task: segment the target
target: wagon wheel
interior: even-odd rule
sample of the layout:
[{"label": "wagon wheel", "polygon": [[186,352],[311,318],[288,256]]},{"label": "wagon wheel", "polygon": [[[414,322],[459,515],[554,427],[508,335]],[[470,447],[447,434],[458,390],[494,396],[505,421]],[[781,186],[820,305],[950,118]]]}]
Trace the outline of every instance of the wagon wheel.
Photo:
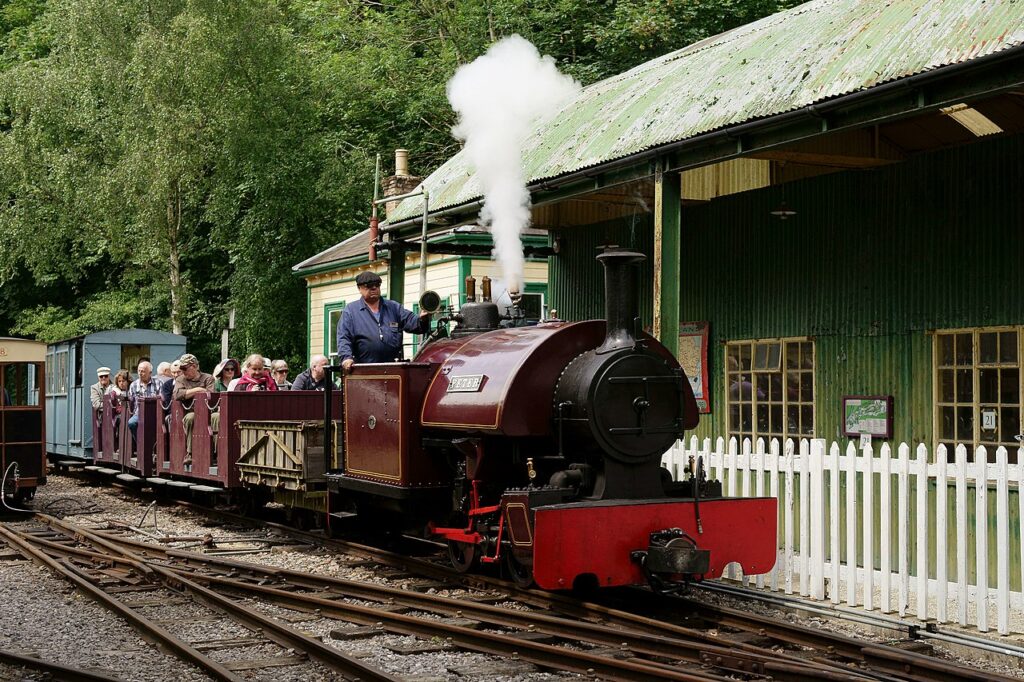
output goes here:
[{"label": "wagon wheel", "polygon": [[523,589],[528,589],[534,586],[534,576],[532,567],[525,565],[516,558],[511,550],[505,551],[504,560],[505,568],[513,581],[517,586]]},{"label": "wagon wheel", "polygon": [[448,540],[448,552],[449,558],[454,568],[460,573],[466,573],[476,568],[479,562],[479,550],[478,545]]}]

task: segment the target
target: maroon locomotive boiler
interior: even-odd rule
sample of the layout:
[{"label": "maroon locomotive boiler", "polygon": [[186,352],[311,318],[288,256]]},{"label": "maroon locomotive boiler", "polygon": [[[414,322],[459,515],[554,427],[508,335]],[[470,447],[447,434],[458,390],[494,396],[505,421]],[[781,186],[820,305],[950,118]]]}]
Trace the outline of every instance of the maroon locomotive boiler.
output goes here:
[{"label": "maroon locomotive boiler", "polygon": [[452,563],[466,571],[478,563],[502,563],[517,582],[553,589],[650,583],[662,588],[684,580],[719,576],[729,562],[737,562],[748,575],[766,572],[775,564],[777,507],[774,498],[722,498],[720,483],[706,481],[699,471],[687,481],[674,481],[660,463],[662,454],[698,422],[697,407],[688,381],[671,352],[641,330],[636,310],[635,265],[644,255],[610,249],[598,257],[606,269],[606,321],[542,322],[535,326],[503,328],[498,308],[486,291],[482,301],[468,300],[451,320],[457,323],[450,337],[428,342],[413,362],[356,366],[345,382],[343,454],[339,470],[327,475],[335,491],[377,511],[426,521],[429,533],[448,542]]}]

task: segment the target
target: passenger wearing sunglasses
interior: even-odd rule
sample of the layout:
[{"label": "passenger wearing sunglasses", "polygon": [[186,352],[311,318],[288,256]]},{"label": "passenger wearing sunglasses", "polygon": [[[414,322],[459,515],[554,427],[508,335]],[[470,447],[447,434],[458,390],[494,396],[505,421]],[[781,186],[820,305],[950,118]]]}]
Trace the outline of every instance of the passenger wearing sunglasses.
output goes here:
[{"label": "passenger wearing sunglasses", "polygon": [[279,390],[291,390],[292,386],[292,382],[288,381],[288,375],[289,369],[286,361],[280,360],[274,360],[271,366],[271,373]]}]

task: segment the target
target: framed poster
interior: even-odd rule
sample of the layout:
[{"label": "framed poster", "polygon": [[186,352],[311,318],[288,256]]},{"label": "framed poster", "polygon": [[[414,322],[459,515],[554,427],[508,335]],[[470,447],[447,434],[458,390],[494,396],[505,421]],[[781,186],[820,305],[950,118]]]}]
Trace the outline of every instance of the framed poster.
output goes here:
[{"label": "framed poster", "polygon": [[864,396],[850,395],[842,397],[842,408],[843,434],[849,437],[856,437],[864,435],[887,439],[892,438],[893,428],[893,396]]},{"label": "framed poster", "polygon": [[710,413],[710,394],[708,364],[708,352],[709,322],[686,322],[679,325],[678,352],[677,357],[691,385],[700,413]]}]

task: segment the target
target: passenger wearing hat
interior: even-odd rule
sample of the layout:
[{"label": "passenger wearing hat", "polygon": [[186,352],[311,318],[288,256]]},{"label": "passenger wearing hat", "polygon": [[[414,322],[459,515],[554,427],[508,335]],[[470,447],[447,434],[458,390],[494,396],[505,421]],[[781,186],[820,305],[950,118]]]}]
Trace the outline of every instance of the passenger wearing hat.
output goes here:
[{"label": "passenger wearing hat", "polygon": [[238,362],[232,358],[228,358],[218,363],[213,374],[215,378],[215,391],[220,392],[224,392],[229,390],[228,385],[235,379],[239,377],[239,369]]},{"label": "passenger wearing hat", "polygon": [[91,400],[93,409],[100,413],[103,411],[103,397],[107,391],[111,390],[111,368],[107,367],[102,367],[95,371],[98,381],[89,388],[89,399]]},{"label": "passenger wearing hat", "polygon": [[[198,359],[192,354],[186,353],[178,360],[181,373],[175,380],[173,395],[174,400],[193,400],[195,397],[214,392],[215,382],[214,377],[200,371]],[[186,439],[186,455],[183,465],[188,466],[192,464],[192,440],[194,421],[194,413],[189,405],[183,421]],[[210,412],[210,425],[212,433],[215,437],[219,429],[219,412]],[[216,442],[214,437],[214,448]]]},{"label": "passenger wearing hat", "polygon": [[344,308],[337,333],[337,347],[344,371],[349,371],[353,363],[366,363],[389,362],[401,360],[403,355],[403,332],[422,333],[429,331],[430,313],[426,311],[416,314],[404,308],[397,302],[382,298],[380,294],[381,277],[373,272],[364,270],[355,280],[362,298]]}]

